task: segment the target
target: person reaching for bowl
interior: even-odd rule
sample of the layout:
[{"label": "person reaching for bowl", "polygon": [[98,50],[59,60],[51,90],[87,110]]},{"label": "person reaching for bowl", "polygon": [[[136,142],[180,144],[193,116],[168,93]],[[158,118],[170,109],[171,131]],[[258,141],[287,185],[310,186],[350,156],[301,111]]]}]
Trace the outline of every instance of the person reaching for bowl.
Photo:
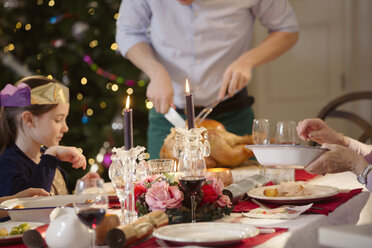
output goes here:
[{"label": "person reaching for bowl", "polygon": [[[41,188],[28,188],[28,189],[21,191],[16,194],[9,196],[0,197],[0,203],[4,202],[4,201],[13,199],[26,197],[37,196],[49,196],[50,194],[50,193]],[[0,222],[1,222],[9,219],[2,219],[8,216],[8,213],[5,211],[1,211],[0,209]]]},{"label": "person reaching for bowl", "polygon": [[304,168],[306,171],[312,173],[318,173],[323,175],[327,173],[336,173],[350,171],[357,175],[357,180],[366,186],[369,191],[372,191],[372,145],[368,145],[346,136],[336,131],[330,127],[322,120],[318,118],[306,119],[298,123],[297,130],[299,137],[304,140],[312,140],[322,145],[322,147],[327,149],[330,151],[324,153],[317,159]]}]

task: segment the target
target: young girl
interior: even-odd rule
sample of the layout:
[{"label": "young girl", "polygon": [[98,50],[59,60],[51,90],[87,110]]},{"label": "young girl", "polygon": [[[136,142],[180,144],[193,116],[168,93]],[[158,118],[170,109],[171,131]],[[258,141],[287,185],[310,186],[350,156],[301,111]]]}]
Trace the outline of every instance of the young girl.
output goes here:
[{"label": "young girl", "polygon": [[1,107],[0,120],[0,196],[6,196],[15,194],[28,188],[42,188],[53,194],[68,194],[63,172],[60,166],[60,161],[70,162],[74,168],[86,168],[86,162],[85,158],[77,148],[73,147],[59,146],[59,143],[68,129],[66,122],[66,118],[69,111],[69,92],[68,88],[57,81],[43,76],[33,76],[22,79],[18,82],[16,87],[8,84],[0,93]]}]

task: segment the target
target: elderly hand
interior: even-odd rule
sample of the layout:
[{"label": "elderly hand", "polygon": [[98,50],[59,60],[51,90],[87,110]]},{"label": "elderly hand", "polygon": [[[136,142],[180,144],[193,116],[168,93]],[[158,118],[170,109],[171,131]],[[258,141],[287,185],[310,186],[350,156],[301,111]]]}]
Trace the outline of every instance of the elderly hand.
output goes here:
[{"label": "elderly hand", "polygon": [[76,169],[81,168],[86,169],[86,159],[84,155],[75,147],[59,146],[52,146],[46,150],[44,154],[48,154],[57,157],[59,160],[72,163],[72,167]]},{"label": "elderly hand", "polygon": [[342,134],[337,132],[328,126],[323,120],[318,118],[314,119],[306,119],[298,123],[297,128],[297,132],[300,137],[304,140],[312,140],[320,144],[326,143],[343,145],[344,146],[348,146],[348,139]]},{"label": "elderly hand", "polygon": [[219,93],[219,98],[221,99],[225,97],[226,91],[231,98],[237,91],[238,91],[245,87],[251,79],[252,73],[252,67],[250,64],[248,59],[242,56],[228,66],[224,73],[223,80]]},{"label": "elderly hand", "polygon": [[160,113],[164,114],[168,112],[170,106],[175,107],[173,101],[174,92],[171,80],[167,71],[165,70],[160,70],[155,75],[151,77],[150,82],[147,88],[146,95],[148,99],[152,102],[156,111]]},{"label": "elderly hand", "polygon": [[330,150],[326,152],[313,162],[304,168],[306,171],[315,174],[336,173],[350,171],[357,175],[361,173],[368,164],[366,160],[361,156],[350,149],[346,148],[346,147],[334,144],[328,144],[326,143],[321,146],[326,149]]}]

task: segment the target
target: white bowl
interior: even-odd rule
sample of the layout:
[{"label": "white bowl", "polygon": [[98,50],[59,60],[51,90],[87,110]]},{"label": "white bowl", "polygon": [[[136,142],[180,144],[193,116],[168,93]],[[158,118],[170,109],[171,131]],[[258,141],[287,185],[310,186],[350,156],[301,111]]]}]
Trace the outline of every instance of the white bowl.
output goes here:
[{"label": "white bowl", "polygon": [[288,167],[295,166],[304,167],[308,165],[316,159],[322,154],[327,151],[327,149],[318,147],[307,146],[293,145],[277,145],[274,144],[270,145],[247,145],[246,147],[253,151],[254,154],[259,163],[264,166],[279,166],[283,167],[290,166]]},{"label": "white bowl", "polygon": [[[57,207],[69,205],[80,199],[80,200],[84,200],[89,199],[90,195],[59,195],[55,196],[31,197],[13,199],[5,201],[0,204],[0,209],[8,212],[10,217],[12,221],[23,221],[38,222],[49,223],[50,221],[49,216],[53,209]],[[21,209],[13,209],[16,205],[21,205],[25,207]]]}]

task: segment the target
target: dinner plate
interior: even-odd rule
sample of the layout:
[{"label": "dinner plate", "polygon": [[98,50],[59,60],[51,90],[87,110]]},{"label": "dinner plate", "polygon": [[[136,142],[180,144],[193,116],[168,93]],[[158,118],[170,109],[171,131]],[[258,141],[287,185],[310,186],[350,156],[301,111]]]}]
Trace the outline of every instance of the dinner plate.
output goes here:
[{"label": "dinner plate", "polygon": [[302,167],[306,166],[312,162],[316,159],[322,154],[327,151],[327,149],[319,147],[306,146],[298,145],[289,145],[273,144],[268,145],[246,145],[254,154],[258,161],[261,165],[266,166],[297,167]]},{"label": "dinner plate", "polygon": [[153,232],[154,237],[167,241],[183,245],[184,244],[188,244],[211,245],[209,246],[218,245],[224,245],[236,243],[244,239],[248,238],[253,237],[259,234],[259,230],[256,228],[246,224],[234,223],[223,223],[203,222],[198,223],[194,223],[180,224],[165,226],[157,229]]},{"label": "dinner plate", "polygon": [[322,185],[315,185],[307,184],[303,186],[312,193],[310,195],[296,196],[285,196],[269,197],[264,195],[263,191],[266,189],[271,189],[278,188],[280,185],[267,186],[256,188],[251,190],[246,194],[250,197],[259,200],[279,204],[287,204],[308,203],[323,200],[338,194],[339,190],[334,187]]},{"label": "dinner plate", "polygon": [[[23,234],[17,234],[19,235],[14,235],[0,236],[0,244],[4,245],[7,244],[19,243],[22,242],[22,238]],[[5,228],[9,231],[7,232],[10,233],[11,229],[16,226],[18,226],[23,223],[26,223],[24,222],[13,222],[9,221],[9,222],[0,223],[0,228]],[[30,224],[31,228],[32,229],[45,224],[46,223],[36,222],[26,222]]]},{"label": "dinner plate", "polygon": [[[0,210],[8,211],[8,213],[12,221],[36,222],[40,222],[49,223],[49,215],[55,207],[64,206],[72,206],[73,203],[78,200],[86,200],[92,197],[92,195],[88,194],[86,195],[60,195],[52,196],[32,197],[18,198],[5,201],[0,204]],[[24,208],[15,209],[13,208],[18,205],[22,205]]]}]

